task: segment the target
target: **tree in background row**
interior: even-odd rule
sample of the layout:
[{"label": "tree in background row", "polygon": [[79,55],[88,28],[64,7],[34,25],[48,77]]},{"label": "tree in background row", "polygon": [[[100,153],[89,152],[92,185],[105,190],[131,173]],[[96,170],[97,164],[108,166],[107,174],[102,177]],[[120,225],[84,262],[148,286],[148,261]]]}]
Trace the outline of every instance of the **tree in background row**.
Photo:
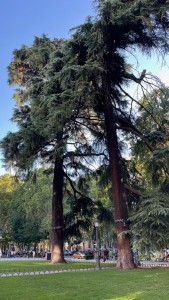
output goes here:
[{"label": "tree in background row", "polygon": [[[0,177],[0,187],[1,195],[0,199],[1,213],[1,220],[0,227],[3,231],[3,237],[8,237],[8,242],[12,241],[20,245],[25,244],[30,244],[34,243],[37,244],[40,240],[45,239],[49,236],[50,228],[49,224],[51,219],[51,206],[49,201],[51,192],[51,182],[49,178],[45,176],[39,170],[39,175],[36,185],[30,181],[25,183],[19,176],[14,176],[7,174]],[[6,188],[8,185],[8,189]]]},{"label": "tree in background row", "polygon": [[132,228],[136,238],[138,247],[143,251],[149,251],[153,248],[155,249],[168,248],[168,230],[169,226],[168,222],[169,204],[168,198],[169,188],[169,172],[168,168],[169,150],[168,146],[169,144],[169,136],[168,138],[169,129],[168,125],[169,121],[168,113],[169,109],[169,88],[162,85],[159,89],[155,88],[149,95],[144,95],[140,101],[141,104],[145,106],[145,111],[141,107],[139,111],[139,116],[136,121],[137,127],[140,131],[144,132],[144,135],[148,141],[152,145],[152,149],[148,149],[141,139],[137,140],[133,139],[132,144],[132,156],[136,167],[139,173],[140,181],[142,181],[142,188],[144,188],[144,194],[143,191],[138,203],[135,207],[131,215],[131,219],[133,224]]}]

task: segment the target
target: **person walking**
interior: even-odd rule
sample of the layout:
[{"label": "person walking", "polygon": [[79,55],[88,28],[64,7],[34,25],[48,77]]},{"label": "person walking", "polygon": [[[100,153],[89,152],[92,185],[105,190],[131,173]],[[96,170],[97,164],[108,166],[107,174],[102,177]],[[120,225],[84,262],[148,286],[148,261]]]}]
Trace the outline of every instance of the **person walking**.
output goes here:
[{"label": "person walking", "polygon": [[103,262],[105,262],[108,258],[109,251],[106,249],[103,251]]}]

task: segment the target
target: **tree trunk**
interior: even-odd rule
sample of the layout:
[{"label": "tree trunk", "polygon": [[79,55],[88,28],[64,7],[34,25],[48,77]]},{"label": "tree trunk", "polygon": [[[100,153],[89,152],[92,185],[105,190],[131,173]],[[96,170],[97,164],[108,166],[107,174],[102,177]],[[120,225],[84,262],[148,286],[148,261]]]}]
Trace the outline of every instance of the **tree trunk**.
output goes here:
[{"label": "tree trunk", "polygon": [[55,263],[63,263],[65,262],[64,258],[63,249],[63,240],[64,242],[63,235],[63,202],[62,204],[63,198],[63,161],[61,160],[56,160],[55,163],[54,172],[53,187],[52,208],[52,229],[51,246],[52,258],[51,262],[54,264]]},{"label": "tree trunk", "polygon": [[114,214],[116,227],[117,237],[118,256],[117,263],[117,268],[126,269],[132,269],[136,267],[134,263],[130,242],[130,235],[124,232],[130,230],[129,225],[127,221],[128,219],[128,211],[126,202],[125,197],[125,192],[122,175],[120,164],[120,159],[118,145],[117,134],[116,129],[115,116],[112,104],[108,93],[105,93],[105,101],[104,105],[105,109],[104,114],[105,112],[105,123],[107,138],[108,149],[110,160],[110,169],[112,185],[113,190],[113,194]]}]

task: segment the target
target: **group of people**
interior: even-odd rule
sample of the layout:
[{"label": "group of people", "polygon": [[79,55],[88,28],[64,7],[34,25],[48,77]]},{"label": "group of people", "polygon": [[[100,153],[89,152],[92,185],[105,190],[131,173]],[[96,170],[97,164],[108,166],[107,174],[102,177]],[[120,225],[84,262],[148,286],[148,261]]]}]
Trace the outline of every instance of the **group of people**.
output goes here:
[{"label": "group of people", "polygon": [[11,248],[6,248],[6,249],[2,251],[1,247],[0,250],[0,259],[2,256],[3,255],[8,258],[19,257],[29,257],[27,258],[34,257],[45,257],[46,253],[45,249],[43,248],[39,249],[41,250],[36,252],[36,251],[35,247],[31,247],[29,250],[25,248],[26,249],[20,250],[18,250],[16,251],[15,247],[9,247]]},{"label": "group of people", "polygon": [[160,249],[160,253],[161,253],[160,257],[162,261],[169,261],[169,249],[167,249],[163,248],[165,249]]},{"label": "group of people", "polygon": [[107,250],[109,249],[105,249],[101,251],[100,252],[100,259],[103,259],[103,263],[104,262],[108,260],[117,260],[117,249],[113,249]]}]

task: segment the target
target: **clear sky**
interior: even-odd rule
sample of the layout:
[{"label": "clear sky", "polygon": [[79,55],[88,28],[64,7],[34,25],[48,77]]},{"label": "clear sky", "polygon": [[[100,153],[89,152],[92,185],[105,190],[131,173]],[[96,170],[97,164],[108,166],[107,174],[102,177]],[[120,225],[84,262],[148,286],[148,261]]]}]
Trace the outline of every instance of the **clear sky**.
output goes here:
[{"label": "clear sky", "polygon": [[[10,131],[15,130],[14,125],[9,121],[12,116],[12,113],[15,103],[12,97],[15,87],[10,87],[7,83],[7,67],[12,59],[12,52],[14,49],[18,49],[24,44],[31,45],[35,36],[41,36],[44,32],[48,37],[52,38],[56,37],[61,38],[61,37],[66,38],[70,35],[69,30],[78,25],[83,23],[88,15],[94,15],[92,0],[31,0],[27,1],[19,0],[0,0],[1,13],[0,24],[0,36],[1,44],[0,48],[1,52],[0,61],[0,140]],[[161,68],[157,62],[157,58],[151,60],[146,60],[142,57],[140,61],[140,70],[145,69],[154,73],[160,77],[169,84],[168,66]],[[0,166],[0,174],[5,171],[3,171]]]},{"label": "clear sky", "polygon": [[[0,140],[10,131],[15,130],[15,125],[9,121],[12,116],[12,113],[15,103],[11,96],[13,96],[15,87],[9,86],[7,82],[7,67],[12,59],[12,52],[14,49],[18,49],[24,44],[31,45],[35,36],[41,36],[44,32],[48,37],[52,38],[56,37],[61,38],[61,37],[65,38],[69,37],[71,28],[83,23],[88,15],[94,15],[92,0],[30,0],[26,1],[20,0],[0,0],[1,13],[0,22],[0,38],[1,42],[0,51],[1,55],[0,56]],[[0,174],[3,172],[0,168]]]},{"label": "clear sky", "polygon": [[7,83],[7,68],[12,58],[12,51],[17,48],[18,49],[24,44],[31,45],[35,36],[40,36],[44,33],[52,38],[57,37],[68,37],[70,29],[84,22],[85,18],[92,13],[92,0],[31,0],[27,1],[19,0],[0,0],[1,7],[0,30],[1,49],[0,66],[0,118],[1,122],[0,138],[4,136],[11,129],[11,125],[9,121],[12,115],[12,109],[14,105],[12,98],[14,87],[9,87]]}]

